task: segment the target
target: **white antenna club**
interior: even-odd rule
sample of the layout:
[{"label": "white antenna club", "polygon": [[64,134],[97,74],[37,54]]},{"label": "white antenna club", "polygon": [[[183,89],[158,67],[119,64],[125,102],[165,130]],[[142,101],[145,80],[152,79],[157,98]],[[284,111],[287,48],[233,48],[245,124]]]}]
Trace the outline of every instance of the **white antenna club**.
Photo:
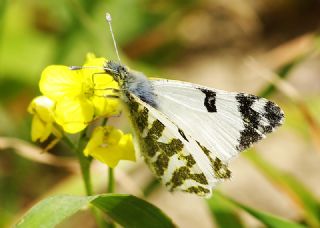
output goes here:
[{"label": "white antenna club", "polygon": [[106,15],[106,19],[109,25],[110,30],[112,38],[114,45],[115,50],[119,63],[121,63],[120,57],[118,51],[116,42],[114,37],[114,33],[113,32],[111,23],[112,19],[110,13],[107,12]]}]

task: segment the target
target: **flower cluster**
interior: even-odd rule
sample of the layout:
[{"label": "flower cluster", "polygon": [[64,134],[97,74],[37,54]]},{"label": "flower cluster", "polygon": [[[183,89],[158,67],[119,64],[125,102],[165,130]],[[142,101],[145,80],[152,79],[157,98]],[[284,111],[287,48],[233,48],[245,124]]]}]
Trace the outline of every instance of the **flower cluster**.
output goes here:
[{"label": "flower cluster", "polygon": [[[97,58],[92,54],[88,54],[84,66],[97,66],[97,68],[85,68],[77,70],[71,70],[68,66],[54,65],[46,67],[42,73],[39,85],[42,95],[33,99],[29,106],[28,110],[33,116],[31,131],[31,137],[33,141],[45,141],[51,134],[60,139],[64,133],[74,134],[85,130],[89,124],[98,118],[106,118],[117,115],[121,112],[121,104],[118,99],[108,98],[108,95],[114,95],[114,91],[119,89],[118,85],[111,76],[103,72],[101,69],[107,59],[102,58]],[[120,131],[109,126],[105,127],[100,126],[95,129],[84,151],[85,155],[94,157],[112,167],[116,166],[119,160],[135,160],[135,158],[131,135],[124,134]]]}]

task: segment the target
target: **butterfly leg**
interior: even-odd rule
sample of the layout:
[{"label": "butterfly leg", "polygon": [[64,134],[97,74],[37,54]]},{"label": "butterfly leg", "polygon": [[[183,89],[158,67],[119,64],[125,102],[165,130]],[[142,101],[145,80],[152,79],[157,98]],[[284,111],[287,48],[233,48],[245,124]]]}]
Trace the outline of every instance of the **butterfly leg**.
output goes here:
[{"label": "butterfly leg", "polygon": [[121,97],[118,95],[104,95],[106,96],[101,96],[107,98],[119,99]]}]

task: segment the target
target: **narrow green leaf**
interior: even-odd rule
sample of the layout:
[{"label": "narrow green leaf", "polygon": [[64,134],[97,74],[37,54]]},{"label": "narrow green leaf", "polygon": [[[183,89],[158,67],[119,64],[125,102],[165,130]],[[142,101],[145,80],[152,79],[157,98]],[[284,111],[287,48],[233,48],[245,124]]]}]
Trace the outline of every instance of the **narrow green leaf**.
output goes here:
[{"label": "narrow green leaf", "polygon": [[236,207],[243,209],[245,211],[257,219],[268,227],[273,228],[284,228],[282,227],[289,228],[305,228],[305,226],[303,226],[294,222],[278,217],[269,213],[263,212],[253,208],[249,207],[229,198],[217,192],[215,193],[219,195],[222,199],[223,198]]},{"label": "narrow green leaf", "polygon": [[[290,74],[294,68],[303,62],[310,54],[309,52],[305,53],[304,53],[298,56],[290,62],[280,67],[277,71],[278,77],[285,80],[286,79],[290,76]],[[273,94],[277,89],[275,85],[271,83],[272,84],[267,85],[259,94],[259,96],[263,97],[267,97]]]},{"label": "narrow green leaf", "polygon": [[214,193],[212,197],[209,199],[207,201],[209,207],[211,212],[215,219],[216,224],[220,227],[229,227],[240,228],[244,227],[239,216],[237,212],[237,208],[232,204],[222,197],[221,196],[220,194],[216,194]]},{"label": "narrow green leaf", "polygon": [[256,153],[252,150],[245,153],[245,155],[265,176],[270,179],[273,184],[285,192],[289,196],[293,198],[294,202],[298,201],[298,205],[303,209],[305,216],[306,221],[310,226],[315,227],[320,227],[320,204],[310,191],[304,187],[304,185],[297,180],[292,176],[281,171],[264,160]]},{"label": "narrow green leaf", "polygon": [[[299,63],[300,63],[300,58],[298,58],[298,59],[287,64],[283,66],[278,70],[278,74],[280,78],[285,79],[289,76],[289,74],[294,67]],[[267,97],[274,93],[277,90],[275,85],[271,83],[272,84],[267,85],[259,94],[259,96],[263,97]]]},{"label": "narrow green leaf", "polygon": [[70,196],[65,195],[63,196],[55,196],[45,199],[30,209],[20,220],[16,225],[16,227],[23,228],[43,227],[47,228],[56,226],[58,224],[66,218],[74,214],[82,208],[88,205],[88,204],[94,197]]},{"label": "narrow green leaf", "polygon": [[102,194],[104,195],[88,196],[53,196],[42,201],[30,209],[20,220],[15,226],[21,228],[38,227],[43,227],[47,228],[54,227],[65,219],[91,203],[102,211],[106,213],[118,223],[126,227],[174,227],[174,225],[170,219],[159,209],[151,204],[143,200],[133,196],[116,194]]}]

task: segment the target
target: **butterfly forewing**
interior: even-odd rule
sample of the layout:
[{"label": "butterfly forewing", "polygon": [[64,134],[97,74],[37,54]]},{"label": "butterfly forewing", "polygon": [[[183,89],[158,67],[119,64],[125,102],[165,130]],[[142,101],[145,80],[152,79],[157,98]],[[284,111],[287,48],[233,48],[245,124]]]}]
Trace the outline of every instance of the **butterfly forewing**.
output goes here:
[{"label": "butterfly forewing", "polygon": [[135,132],[136,137],[139,141],[140,149],[147,163],[156,176],[160,179],[167,188],[172,191],[178,190],[197,194],[201,196],[210,196],[212,188],[221,180],[230,177],[230,172],[225,164],[218,158],[213,156],[207,148],[191,137],[163,114],[134,95],[130,93],[126,93],[127,101],[132,122]]},{"label": "butterfly forewing", "polygon": [[263,98],[248,94],[228,92],[209,88],[185,82],[170,80],[158,80],[151,80],[158,106],[157,109],[163,113],[182,130],[190,135],[194,139],[200,142],[203,146],[209,150],[211,156],[220,158],[222,161],[227,162],[239,152],[246,149],[256,142],[265,137],[266,134],[272,132],[276,127],[281,125],[284,117],[282,110],[274,103]]}]

